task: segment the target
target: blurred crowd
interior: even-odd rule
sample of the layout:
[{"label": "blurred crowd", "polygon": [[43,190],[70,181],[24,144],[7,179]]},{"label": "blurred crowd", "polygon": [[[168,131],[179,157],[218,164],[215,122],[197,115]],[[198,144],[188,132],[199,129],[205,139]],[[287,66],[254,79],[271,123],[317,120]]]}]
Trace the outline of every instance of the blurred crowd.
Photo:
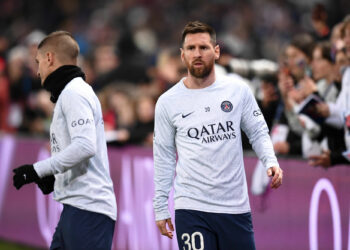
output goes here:
[{"label": "blurred crowd", "polygon": [[[4,132],[47,137],[54,106],[50,101],[48,92],[43,90],[37,77],[37,67],[34,59],[38,43],[49,33],[56,30],[69,30],[78,41],[81,51],[79,64],[101,101],[104,117],[107,140],[110,145],[119,146],[131,144],[152,146],[155,102],[159,96],[186,75],[187,71],[180,58],[180,41],[182,28],[189,20],[200,20],[208,23],[216,29],[221,56],[216,65],[217,74],[239,74],[250,85],[270,129],[276,153],[280,155],[303,156],[312,165],[329,166],[349,162],[350,140],[347,140],[349,122],[335,122],[337,115],[345,119],[344,112],[350,109],[350,93],[347,89],[350,84],[350,35],[350,18],[346,12],[350,7],[350,1],[324,1],[241,0],[200,1],[120,0],[116,1],[108,0],[58,0],[54,1],[2,0],[0,6],[0,130]],[[244,148],[249,150],[250,144],[244,138]]]}]

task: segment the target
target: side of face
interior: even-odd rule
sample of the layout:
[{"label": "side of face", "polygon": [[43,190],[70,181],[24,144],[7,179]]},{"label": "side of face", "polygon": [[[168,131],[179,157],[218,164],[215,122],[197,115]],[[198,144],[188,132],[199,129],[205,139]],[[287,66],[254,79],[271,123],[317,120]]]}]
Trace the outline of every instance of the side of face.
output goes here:
[{"label": "side of face", "polygon": [[41,81],[42,86],[44,82],[48,75],[52,72],[53,72],[54,66],[54,54],[51,52],[47,52],[41,49],[38,49],[35,60],[36,60],[38,66],[37,73],[38,77],[42,80]]},{"label": "side of face", "polygon": [[209,33],[198,33],[192,34],[190,33],[186,35],[183,45],[181,49],[181,58],[183,62],[184,62],[190,73],[192,75],[198,78],[203,78],[209,75],[213,71],[215,60],[219,59],[220,53],[220,49],[218,45],[214,46],[211,41]]},{"label": "side of face", "polygon": [[340,82],[342,77],[342,69],[347,66],[348,62],[345,52],[341,50],[338,50],[335,57],[335,67],[334,65],[335,79],[336,81]]},{"label": "side of face", "polygon": [[313,52],[312,70],[315,80],[321,80],[319,79],[325,78],[330,74],[332,73],[333,66],[327,59],[323,58],[321,48],[317,47],[316,47]]},{"label": "side of face", "polygon": [[345,27],[344,38],[344,42],[346,50],[346,55],[349,61],[350,59],[350,25],[348,25]]},{"label": "side of face", "polygon": [[302,51],[297,48],[293,46],[288,46],[286,50],[286,55],[288,66],[290,70],[292,75],[296,77],[298,79],[303,77],[306,65],[308,63],[308,59],[307,58]]}]

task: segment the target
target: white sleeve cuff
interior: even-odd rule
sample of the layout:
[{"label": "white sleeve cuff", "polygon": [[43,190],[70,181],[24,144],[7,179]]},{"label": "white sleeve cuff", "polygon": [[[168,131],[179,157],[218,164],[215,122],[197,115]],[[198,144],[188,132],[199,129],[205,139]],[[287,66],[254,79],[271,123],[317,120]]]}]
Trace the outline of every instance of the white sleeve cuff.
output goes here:
[{"label": "white sleeve cuff", "polygon": [[38,162],[34,164],[33,165],[35,170],[40,178],[42,178],[46,176],[53,175],[53,171],[51,167],[51,158],[49,158]]},{"label": "white sleeve cuff", "polygon": [[163,220],[170,218],[171,218],[169,211],[167,209],[167,211],[155,213],[155,217],[156,221]]}]

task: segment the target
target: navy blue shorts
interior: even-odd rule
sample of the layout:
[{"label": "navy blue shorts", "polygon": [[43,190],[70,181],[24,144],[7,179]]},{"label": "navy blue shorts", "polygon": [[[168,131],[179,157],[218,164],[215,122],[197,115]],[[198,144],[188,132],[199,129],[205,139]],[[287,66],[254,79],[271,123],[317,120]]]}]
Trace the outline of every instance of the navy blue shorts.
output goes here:
[{"label": "navy blue shorts", "polygon": [[251,213],[237,214],[232,214],[212,213],[190,210],[178,209],[180,210],[175,210],[175,221],[176,231],[179,249],[184,250],[192,250],[194,249],[201,250],[255,250],[254,233],[252,224]]},{"label": "navy blue shorts", "polygon": [[50,250],[111,250],[113,235],[114,233],[115,221],[107,216],[102,214],[79,209],[65,204],[62,213],[51,243]]}]

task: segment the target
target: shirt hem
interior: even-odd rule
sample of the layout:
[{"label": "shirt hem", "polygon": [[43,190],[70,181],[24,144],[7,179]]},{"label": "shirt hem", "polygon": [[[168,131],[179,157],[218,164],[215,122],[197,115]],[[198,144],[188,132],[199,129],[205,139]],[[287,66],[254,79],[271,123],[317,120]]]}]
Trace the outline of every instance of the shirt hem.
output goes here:
[{"label": "shirt hem", "polygon": [[200,208],[196,207],[186,206],[175,206],[174,210],[185,209],[199,211],[203,212],[214,213],[234,214],[240,214],[244,213],[251,212],[251,210],[250,208],[242,209],[227,209],[229,210],[223,209],[209,209],[201,207]]}]

